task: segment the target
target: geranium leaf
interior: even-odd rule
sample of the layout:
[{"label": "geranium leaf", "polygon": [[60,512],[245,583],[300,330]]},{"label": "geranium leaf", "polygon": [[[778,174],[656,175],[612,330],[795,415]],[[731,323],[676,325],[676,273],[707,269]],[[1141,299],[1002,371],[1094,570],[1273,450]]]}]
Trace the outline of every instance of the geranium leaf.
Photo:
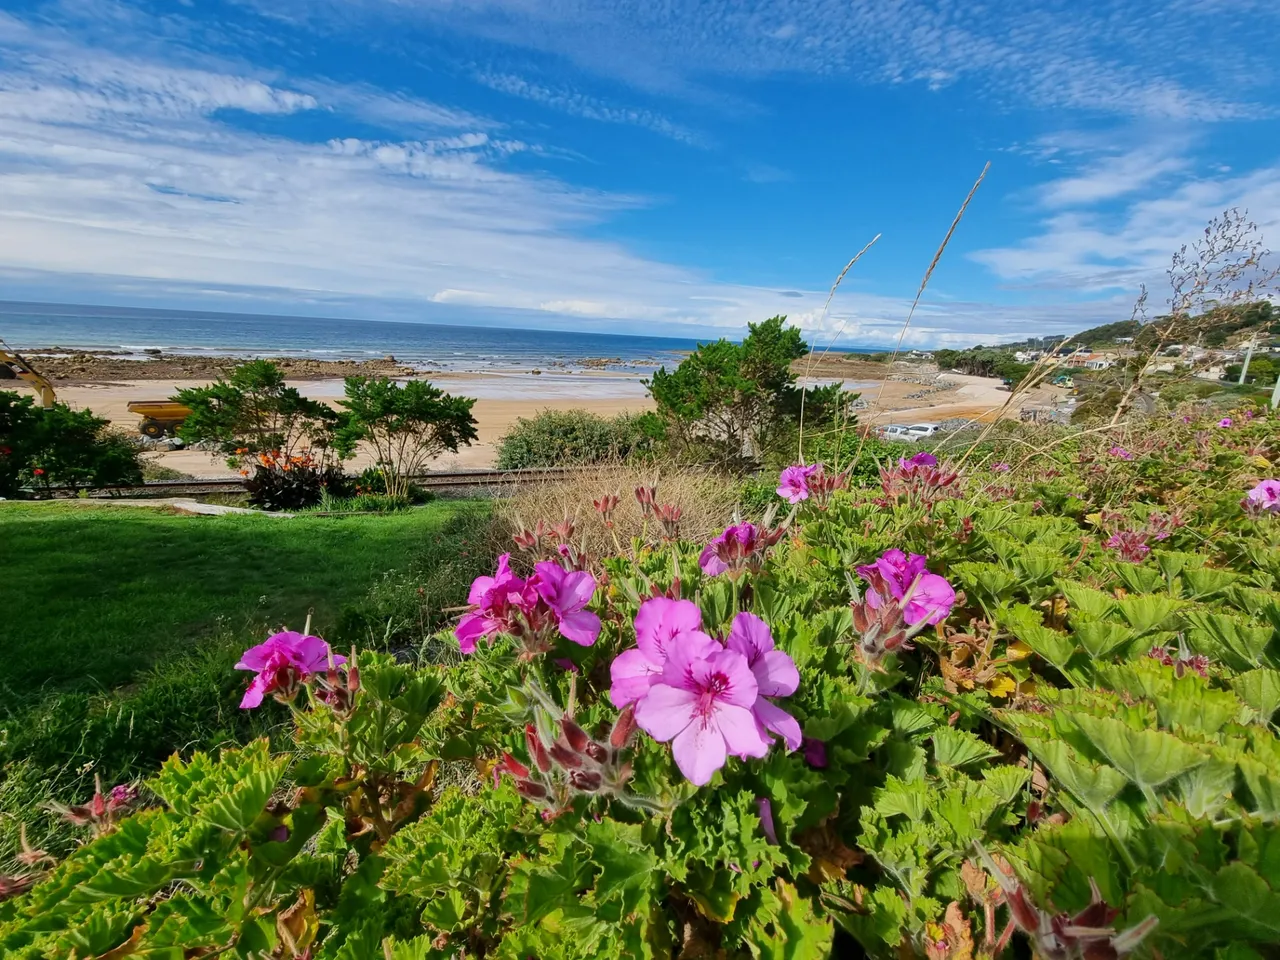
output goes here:
[{"label": "geranium leaf", "polygon": [[1189,770],[1208,759],[1206,755],[1173,735],[1159,730],[1136,730],[1121,720],[1108,717],[1099,717],[1074,712],[1071,716],[1098,750],[1103,753],[1115,768],[1150,795],[1155,787]]},{"label": "geranium leaf", "polygon": [[957,767],[998,756],[999,752],[973,734],[965,731],[950,727],[944,727],[935,732],[932,737],[935,761],[941,765]]}]

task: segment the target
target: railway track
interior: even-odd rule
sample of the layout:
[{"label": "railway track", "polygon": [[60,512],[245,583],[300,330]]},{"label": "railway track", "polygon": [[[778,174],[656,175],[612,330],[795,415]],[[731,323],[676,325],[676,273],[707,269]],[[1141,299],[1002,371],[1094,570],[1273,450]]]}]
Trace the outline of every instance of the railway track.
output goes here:
[{"label": "railway track", "polygon": [[[412,478],[415,484],[425,489],[436,489],[503,486],[532,481],[558,479],[580,471],[581,467],[566,468],[547,468],[503,471],[490,469],[447,471],[424,474]],[[147,482],[139,485],[100,488],[86,492],[90,498],[104,498],[136,496],[211,493],[244,490],[245,479],[236,477]],[[69,497],[80,496],[82,492],[66,487],[54,487],[49,491],[56,497]]]}]

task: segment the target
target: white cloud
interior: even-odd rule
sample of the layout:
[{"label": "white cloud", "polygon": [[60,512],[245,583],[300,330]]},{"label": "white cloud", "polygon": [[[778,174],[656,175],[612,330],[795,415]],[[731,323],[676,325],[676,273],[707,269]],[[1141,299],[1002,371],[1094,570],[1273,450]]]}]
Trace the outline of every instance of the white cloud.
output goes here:
[{"label": "white cloud", "polygon": [[[1207,221],[1231,207],[1247,210],[1264,237],[1280,237],[1280,164],[1237,176],[1222,175],[1194,177],[1159,195],[1135,199],[1116,212],[1092,210],[1072,210],[1053,214],[1044,223],[1040,232],[1017,244],[978,251],[971,257],[994,271],[997,276],[1016,285],[1090,293],[1120,288],[1135,290],[1140,282],[1149,284],[1158,298],[1171,252],[1202,232]],[[1055,198],[1059,191],[1050,183],[1046,196]],[[1058,183],[1082,182],[1080,177]]]},{"label": "white cloud", "polygon": [[478,82],[497,91],[536,103],[567,114],[601,122],[637,126],[692,146],[706,146],[706,141],[702,136],[675,123],[659,113],[647,109],[619,106],[580,92],[561,88],[553,89],[512,74],[479,71],[473,76]]},{"label": "white cloud", "polygon": [[[1072,0],[1044,0],[1034,5],[1008,0],[978,5],[918,0],[679,0],[669,3],[600,5],[589,0],[304,0],[307,17],[343,20],[364,16],[418,18],[434,27],[560,56],[586,70],[656,92],[704,98],[724,95],[710,88],[716,78],[795,74],[846,75],[869,83],[920,83],[933,89],[969,79],[989,98],[1011,104],[1092,110],[1112,114],[1182,120],[1221,120],[1271,112],[1275,79],[1267,47],[1240,44],[1241,35],[1262,35],[1280,25],[1280,12],[1275,5],[1185,0],[1171,11],[1145,0],[1107,0],[1084,6]],[[270,0],[270,9],[301,9],[302,0]]]}]

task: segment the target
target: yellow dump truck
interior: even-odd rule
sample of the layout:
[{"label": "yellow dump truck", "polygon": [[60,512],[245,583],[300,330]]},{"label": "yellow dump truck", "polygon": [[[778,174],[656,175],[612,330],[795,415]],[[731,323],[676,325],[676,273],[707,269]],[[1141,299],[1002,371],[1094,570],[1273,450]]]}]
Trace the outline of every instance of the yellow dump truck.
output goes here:
[{"label": "yellow dump truck", "polygon": [[134,401],[128,403],[127,410],[143,418],[138,431],[149,438],[158,438],[167,434],[176,435],[177,430],[192,411],[184,405],[170,401]]}]

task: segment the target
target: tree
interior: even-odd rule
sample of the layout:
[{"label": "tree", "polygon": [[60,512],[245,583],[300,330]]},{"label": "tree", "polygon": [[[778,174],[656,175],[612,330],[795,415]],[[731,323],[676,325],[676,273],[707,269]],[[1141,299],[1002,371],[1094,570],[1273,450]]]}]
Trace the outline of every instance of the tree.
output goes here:
[{"label": "tree", "polygon": [[430,460],[446,451],[453,452],[477,439],[476,422],[471,412],[475,399],[451,396],[425,380],[410,380],[402,386],[386,378],[348,377],[345,382],[345,421],[334,437],[341,452],[350,454],[358,443],[365,442],[372,447],[389,496],[406,496],[410,479],[422,471]]},{"label": "tree", "polygon": [[107,432],[108,421],[87,410],[74,410],[62,403],[46,408],[36,406],[31,398],[12,392],[0,392],[0,498],[21,496],[24,486],[47,490],[54,486],[98,488],[142,483],[139,449],[123,436]]},{"label": "tree", "polygon": [[[758,324],[750,324],[748,336],[740,345],[724,340],[699,345],[672,373],[662,368],[646,383],[666,427],[667,439],[685,453],[699,449],[722,462],[737,463],[759,460],[767,450],[789,441],[801,418],[802,394],[790,365],[807,354],[807,348],[798,329],[785,326],[785,316],[776,316]],[[844,399],[839,383],[828,387],[809,389],[803,398],[804,418],[812,424],[829,420]]]},{"label": "tree", "polygon": [[304,397],[297,389],[286,385],[283,373],[275,363],[267,360],[254,360],[237,365],[228,376],[220,377],[210,386],[180,390],[172,399],[190,408],[191,412],[179,429],[179,436],[188,443],[214,443],[232,466],[239,466],[245,455],[270,455],[287,460],[296,455],[308,455],[321,467],[331,465],[334,455],[333,436],[343,417],[327,404]]}]

